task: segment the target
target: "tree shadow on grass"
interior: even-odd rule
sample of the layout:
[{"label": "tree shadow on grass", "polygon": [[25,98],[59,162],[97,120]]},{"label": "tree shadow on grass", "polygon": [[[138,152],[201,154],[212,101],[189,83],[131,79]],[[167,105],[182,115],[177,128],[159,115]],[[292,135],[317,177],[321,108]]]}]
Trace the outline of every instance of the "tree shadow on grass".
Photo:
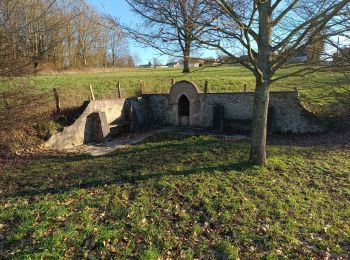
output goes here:
[{"label": "tree shadow on grass", "polygon": [[[62,193],[72,190],[82,188],[82,189],[115,184],[135,183],[168,176],[185,176],[204,172],[236,170],[241,171],[251,166],[245,161],[247,150],[247,144],[243,142],[225,142],[214,139],[195,139],[187,136],[180,139],[176,136],[175,140],[168,136],[166,140],[147,140],[143,143],[102,156],[94,157],[85,154],[60,156],[47,155],[34,160],[29,164],[19,168],[14,172],[9,172],[0,176],[0,193],[2,197],[7,198],[26,196],[31,197],[39,195]],[[178,166],[185,170],[177,171],[173,170]]]},{"label": "tree shadow on grass", "polygon": [[154,179],[160,179],[166,176],[188,176],[196,174],[204,174],[213,173],[217,171],[221,172],[232,171],[237,171],[237,172],[249,170],[253,167],[250,163],[246,162],[239,162],[237,163],[207,167],[196,167],[189,169],[177,171],[170,171],[160,172],[148,174],[136,174],[132,175],[128,174],[119,174],[117,173],[107,177],[111,178],[96,178],[94,175],[92,179],[87,178],[86,181],[82,182],[78,184],[59,186],[51,188],[37,188],[34,190],[26,190],[3,194],[3,198],[10,198],[23,197],[30,198],[36,196],[43,196],[49,194],[60,194],[64,193],[69,192],[76,189],[86,189],[98,187],[102,187],[106,185],[111,185],[134,184]]},{"label": "tree shadow on grass", "polygon": [[[214,140],[202,140],[188,143],[184,143],[186,140],[182,143],[162,143],[158,141],[158,143],[152,140],[151,142],[146,141],[138,144],[130,145],[130,147],[117,150],[101,156],[94,156],[87,154],[69,154],[65,156],[47,155],[42,156],[37,160],[48,160],[59,163],[72,162],[77,162],[91,159],[100,158],[109,158],[121,156],[126,157],[130,155],[137,155],[144,152],[151,153],[156,152],[157,154],[161,150],[170,150],[174,152],[185,151],[200,151],[206,148],[210,149],[211,148],[219,147],[237,149],[236,145],[242,146],[242,143],[247,144],[243,141],[229,142],[225,142],[218,140],[212,139]],[[151,146],[142,146],[146,144],[151,144]]]},{"label": "tree shadow on grass", "polygon": [[[219,166],[195,167],[189,169],[177,171],[173,170],[146,174],[118,174],[118,172],[113,172],[113,175],[107,177],[111,177],[104,180],[104,177],[87,179],[82,183],[62,187],[58,186],[53,188],[40,188],[33,190],[26,190],[5,194],[4,199],[8,199],[25,198],[30,200],[37,196],[61,194],[73,191],[79,189],[86,189],[102,187],[108,185],[141,184],[150,180],[159,180],[164,177],[170,176],[171,177],[185,177],[197,174],[204,174],[202,175],[214,174],[218,172],[235,171],[239,172],[249,170],[252,166],[247,162],[237,162],[239,163],[217,165]],[[31,232],[27,232],[29,233],[23,238],[0,242],[0,248],[2,247],[8,250],[1,252],[6,256],[16,248],[20,249],[25,245],[31,245],[34,239],[30,236]],[[4,235],[9,234],[18,229],[21,221],[15,220],[12,221],[7,223],[9,228]]]}]

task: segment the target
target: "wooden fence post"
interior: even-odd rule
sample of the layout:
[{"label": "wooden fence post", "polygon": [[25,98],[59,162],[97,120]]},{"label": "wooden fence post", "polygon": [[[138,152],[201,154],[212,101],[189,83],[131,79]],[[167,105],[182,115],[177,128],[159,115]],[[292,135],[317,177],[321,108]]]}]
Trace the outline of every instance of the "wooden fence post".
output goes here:
[{"label": "wooden fence post", "polygon": [[95,100],[95,96],[94,95],[92,86],[90,83],[90,92],[92,100]]},{"label": "wooden fence post", "polygon": [[244,91],[246,94],[247,90],[247,86],[248,85],[244,84]]},{"label": "wooden fence post", "polygon": [[141,95],[142,95],[144,91],[143,90],[143,82],[144,81],[140,80],[139,85]]},{"label": "wooden fence post", "polygon": [[59,114],[61,111],[60,102],[60,98],[58,92],[56,88],[53,88],[54,95],[56,104],[56,112]]},{"label": "wooden fence post", "polygon": [[176,82],[174,78],[172,78],[171,81],[171,88],[174,84],[175,85]]},{"label": "wooden fence post", "polygon": [[205,82],[204,89],[204,93],[207,94],[208,92],[209,83],[207,79]]},{"label": "wooden fence post", "polygon": [[120,82],[117,82],[117,94],[119,99],[121,99],[121,86]]}]

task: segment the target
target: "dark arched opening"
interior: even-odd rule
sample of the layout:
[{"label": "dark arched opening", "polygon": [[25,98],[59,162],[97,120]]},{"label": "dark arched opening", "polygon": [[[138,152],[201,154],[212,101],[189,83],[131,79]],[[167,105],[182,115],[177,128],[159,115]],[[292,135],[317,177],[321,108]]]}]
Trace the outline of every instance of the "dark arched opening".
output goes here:
[{"label": "dark arched opening", "polygon": [[183,95],[179,98],[178,105],[178,114],[180,117],[187,116],[187,118],[190,114],[190,103],[188,98],[184,95]]},{"label": "dark arched opening", "polygon": [[268,109],[267,126],[267,133],[268,135],[272,135],[275,131],[275,124],[276,111],[274,107],[269,107]]},{"label": "dark arched opening", "polygon": [[180,126],[189,126],[190,124],[190,102],[186,95],[181,95],[181,96],[178,101],[178,117],[179,121],[178,122]]}]

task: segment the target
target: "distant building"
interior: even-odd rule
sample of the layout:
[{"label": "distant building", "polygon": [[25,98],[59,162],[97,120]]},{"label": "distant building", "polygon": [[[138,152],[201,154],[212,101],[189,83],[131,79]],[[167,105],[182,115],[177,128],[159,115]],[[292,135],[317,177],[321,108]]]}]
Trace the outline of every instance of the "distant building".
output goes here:
[{"label": "distant building", "polygon": [[150,62],[147,64],[138,66],[141,68],[154,68],[154,64],[153,66],[151,62]]},{"label": "distant building", "polygon": [[178,68],[182,65],[178,64],[180,63],[176,61],[177,62],[170,62],[166,64],[167,67],[172,68]]},{"label": "distant building", "polygon": [[155,68],[168,68],[168,66],[166,65],[159,65],[155,66]]},{"label": "distant building", "polygon": [[217,66],[223,63],[222,62],[220,59],[209,58],[205,60],[203,60],[203,64],[202,62],[201,66],[205,65],[206,66]]},{"label": "distant building", "polygon": [[197,68],[202,67],[202,66],[205,62],[205,60],[201,59],[191,59],[189,65],[189,66],[193,68]]},{"label": "distant building", "polygon": [[350,60],[350,47],[346,48],[339,48],[336,53],[333,54],[333,63],[345,62],[345,61],[349,62]]},{"label": "distant building", "polygon": [[308,61],[308,53],[306,51],[302,51],[298,53],[290,59],[290,61],[291,63],[306,62]]}]

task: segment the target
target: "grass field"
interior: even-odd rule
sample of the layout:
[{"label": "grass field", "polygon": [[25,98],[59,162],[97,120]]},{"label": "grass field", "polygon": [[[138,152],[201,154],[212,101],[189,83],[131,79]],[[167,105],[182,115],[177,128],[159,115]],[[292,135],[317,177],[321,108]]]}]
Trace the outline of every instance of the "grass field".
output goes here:
[{"label": "grass field", "polygon": [[234,259],[238,256],[242,258],[314,258],[343,256],[350,255],[350,160],[350,150],[333,147],[312,147],[269,145],[269,165],[264,168],[253,167],[247,164],[248,143],[244,141],[228,142],[212,137],[191,137],[178,134],[158,134],[143,143],[108,155],[95,158],[83,155],[69,156],[42,156],[6,169],[0,176],[0,258],[32,259],[47,258],[106,258],[123,259],[137,256],[141,259],[186,259],[201,258]]},{"label": "grass field", "polygon": [[[122,91],[124,96],[132,96],[139,91],[139,83],[141,79],[145,85],[144,92],[153,93],[167,93],[170,88],[171,79],[182,80],[189,80],[195,82],[203,91],[205,79],[209,81],[209,92],[242,92],[245,84],[249,91],[254,91],[255,85],[255,81],[251,72],[241,67],[217,67],[213,68],[198,69],[187,75],[183,75],[179,69],[121,69],[113,71],[105,72],[73,73],[45,75],[36,76],[31,78],[31,83],[41,90],[47,90],[51,91],[54,87],[59,89],[63,92],[67,92],[70,99],[67,103],[71,104],[72,97],[76,103],[80,103],[88,97],[89,94],[88,87],[90,83],[94,87],[96,98],[111,97],[115,97],[116,93],[116,82],[120,81],[122,86]],[[273,84],[272,91],[278,91],[293,90],[296,86],[300,92],[302,100],[312,109],[317,112],[322,111],[330,107],[340,105],[337,96],[341,98],[343,94],[348,95],[346,90],[350,91],[350,84],[343,82],[344,78],[343,74],[329,71],[325,71],[308,75],[304,77],[296,77],[284,79]],[[283,69],[275,76],[280,76],[292,71],[292,69]]]},{"label": "grass field", "polygon": [[[35,259],[46,258],[183,259],[205,258],[209,259],[262,258],[301,258],[348,257],[350,253],[350,152],[348,139],[337,135],[334,141],[327,133],[314,142],[309,136],[299,136],[289,143],[273,142],[268,146],[268,166],[261,168],[247,164],[249,145],[248,141],[224,141],[214,137],[200,136],[192,137],[179,134],[158,134],[142,143],[101,157],[92,157],[85,155],[45,154],[22,158],[18,156],[11,160],[0,158],[0,259]],[[205,80],[209,80],[210,92],[242,91],[245,83],[251,92],[254,88],[254,79],[250,73],[238,67],[219,67],[202,70],[183,76],[180,70],[168,69],[125,69],[108,72],[75,73],[44,75],[28,78],[37,90],[51,92],[54,87],[59,89],[65,107],[77,105],[87,98],[89,84],[93,84],[97,98],[112,97],[116,93],[115,83],[120,80],[125,97],[133,95],[139,90],[138,84],[141,79],[145,82],[147,92],[168,92],[171,78],[192,80],[202,89]],[[303,101],[315,111],[321,113],[331,108],[335,111],[342,109],[349,96],[350,87],[342,74],[325,71],[299,78],[290,78],[273,84],[272,91],[285,91],[298,87]],[[327,141],[327,145],[314,145]],[[348,145],[337,146],[337,142]]]}]

